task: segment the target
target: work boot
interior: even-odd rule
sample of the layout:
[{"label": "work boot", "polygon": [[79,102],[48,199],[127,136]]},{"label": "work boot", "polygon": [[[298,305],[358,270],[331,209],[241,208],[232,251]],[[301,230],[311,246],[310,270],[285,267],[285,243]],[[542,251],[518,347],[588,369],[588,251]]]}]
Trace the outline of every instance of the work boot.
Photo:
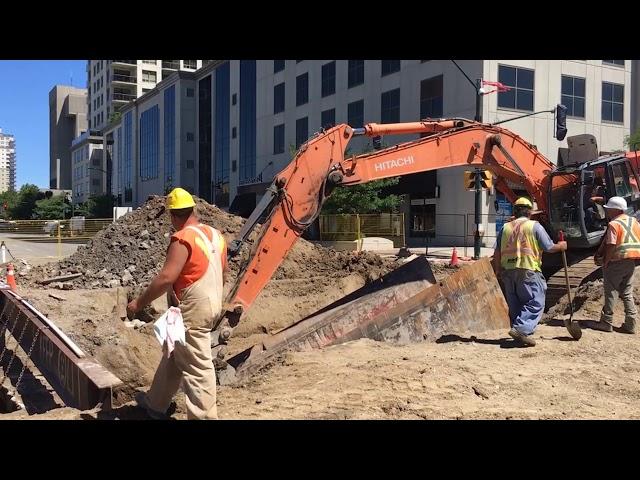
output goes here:
[{"label": "work boot", "polygon": [[147,394],[144,392],[138,392],[135,396],[135,400],[137,404],[140,408],[144,409],[148,416],[153,419],[158,420],[167,420],[168,416],[164,413],[154,410],[149,406]]},{"label": "work boot", "polygon": [[597,322],[593,325],[593,329],[598,330],[604,332],[612,332],[613,328],[612,324],[604,320],[599,320],[601,321]]},{"label": "work boot", "polygon": [[626,317],[624,323],[619,330],[623,333],[634,334],[636,333],[636,319],[632,317]]},{"label": "work boot", "polygon": [[535,340],[533,339],[531,335],[527,335],[523,334],[514,328],[511,328],[508,334],[517,341],[521,342],[525,346],[535,346],[536,344]]}]

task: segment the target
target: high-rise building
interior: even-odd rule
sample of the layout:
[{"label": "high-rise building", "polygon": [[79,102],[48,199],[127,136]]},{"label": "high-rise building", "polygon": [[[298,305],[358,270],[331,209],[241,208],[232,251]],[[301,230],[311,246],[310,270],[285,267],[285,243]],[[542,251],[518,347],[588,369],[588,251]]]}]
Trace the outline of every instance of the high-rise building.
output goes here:
[{"label": "high-rise building", "polygon": [[86,116],[87,102],[87,90],[85,89],[62,85],[56,85],[49,93],[50,133],[49,137],[50,167],[50,188],[68,190],[72,189],[71,145],[73,140],[87,130],[87,120]]},{"label": "high-rise building", "polygon": [[[122,119],[109,125],[107,143],[112,152],[112,190],[124,205],[139,206],[150,194],[161,194],[170,186],[181,186],[233,213],[248,215],[277,174],[291,161],[292,152],[323,127],[344,123],[356,128],[368,123],[408,122],[426,118],[474,118],[476,111],[476,89],[451,61],[435,60],[218,60],[194,72],[181,72],[162,81],[155,89],[123,108]],[[568,143],[554,138],[554,115],[548,111],[561,103],[568,107],[568,135],[593,134],[602,153],[625,149],[624,140],[630,130],[639,84],[633,82],[631,60],[470,60],[457,62],[472,80],[483,79],[504,84],[511,89],[484,95],[480,111],[484,124],[514,119],[503,125],[533,144],[551,161],[557,163]],[[441,244],[473,243],[474,193],[464,190],[463,168],[447,168],[411,175],[411,181],[403,183],[401,211],[405,214],[408,245]],[[495,204],[499,196],[482,193],[482,229],[486,243],[491,246],[495,232]],[[348,144],[354,154],[371,147],[371,140],[360,136]],[[418,138],[419,134],[383,137],[385,146]],[[521,118],[514,118],[542,111],[548,112]]]},{"label": "high-rise building", "polygon": [[202,60],[88,60],[87,64],[88,112],[88,119],[89,129],[99,132],[110,123],[110,118],[129,102],[136,99],[152,89],[161,81],[176,70],[194,71],[202,66]]},{"label": "high-rise building", "polygon": [[3,133],[1,128],[0,130],[0,193],[10,190],[15,190],[16,184],[16,156],[15,139],[13,135]]}]

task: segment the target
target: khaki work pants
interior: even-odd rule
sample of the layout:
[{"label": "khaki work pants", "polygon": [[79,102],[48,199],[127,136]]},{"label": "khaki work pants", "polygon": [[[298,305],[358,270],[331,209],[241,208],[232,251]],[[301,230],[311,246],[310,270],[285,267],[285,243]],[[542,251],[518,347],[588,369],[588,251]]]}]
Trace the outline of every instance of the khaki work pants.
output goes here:
[{"label": "khaki work pants", "polygon": [[200,280],[185,289],[180,304],[186,331],[186,345],[175,344],[175,348],[168,359],[164,353],[156,372],[150,389],[147,394],[149,407],[159,412],[166,412],[170,405],[173,397],[181,386],[186,395],[187,419],[217,419],[216,390],[216,379],[212,356],[210,334],[215,316],[219,313],[211,294],[212,281],[209,277],[211,268]]}]

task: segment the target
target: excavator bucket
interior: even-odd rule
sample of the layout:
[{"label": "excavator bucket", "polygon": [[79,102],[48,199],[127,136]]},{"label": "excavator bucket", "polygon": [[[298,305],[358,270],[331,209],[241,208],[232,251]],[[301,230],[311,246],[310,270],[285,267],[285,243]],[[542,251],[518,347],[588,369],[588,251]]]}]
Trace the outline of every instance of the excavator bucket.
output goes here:
[{"label": "excavator bucket", "polygon": [[267,338],[263,342],[228,359],[217,373],[221,385],[242,382],[271,363],[283,353],[290,350],[299,351],[320,348],[362,338],[399,343],[434,341],[446,334],[478,333],[489,330],[509,328],[508,309],[488,258],[464,267],[441,282],[437,282],[427,260],[423,257],[418,257],[371,284],[360,289],[287,328]]}]

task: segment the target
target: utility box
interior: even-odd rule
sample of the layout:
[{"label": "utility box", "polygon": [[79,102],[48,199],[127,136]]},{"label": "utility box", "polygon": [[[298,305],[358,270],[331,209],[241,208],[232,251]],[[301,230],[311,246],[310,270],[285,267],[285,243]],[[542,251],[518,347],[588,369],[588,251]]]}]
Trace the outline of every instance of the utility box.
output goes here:
[{"label": "utility box", "polygon": [[113,210],[113,220],[114,222],[119,218],[132,211],[132,207],[114,207]]}]

